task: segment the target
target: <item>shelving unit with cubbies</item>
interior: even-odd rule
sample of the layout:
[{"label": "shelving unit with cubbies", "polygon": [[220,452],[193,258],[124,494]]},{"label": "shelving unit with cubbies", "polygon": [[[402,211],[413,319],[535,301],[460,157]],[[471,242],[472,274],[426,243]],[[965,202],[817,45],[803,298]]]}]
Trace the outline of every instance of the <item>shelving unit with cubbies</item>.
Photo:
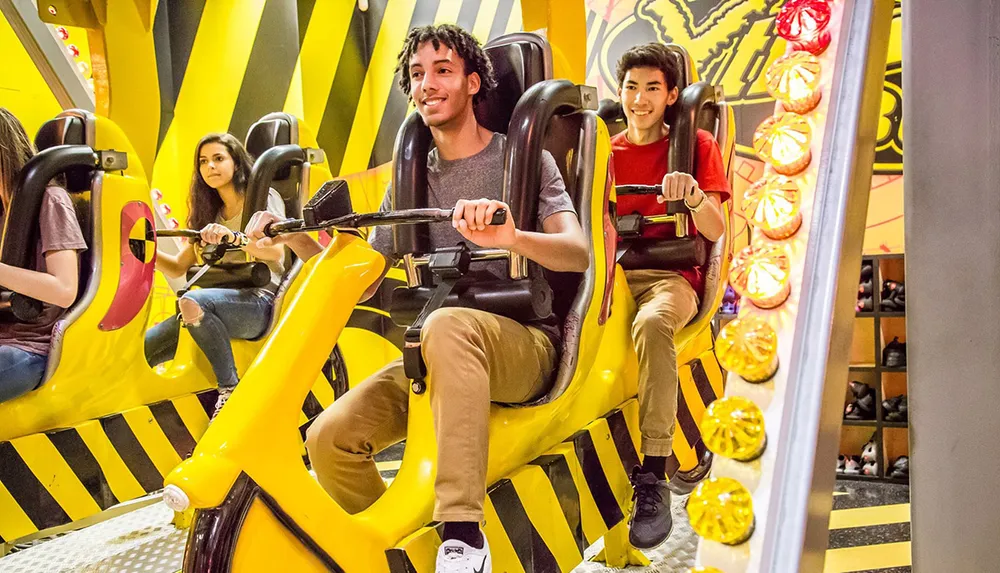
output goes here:
[{"label": "shelving unit with cubbies", "polygon": [[850,381],[862,382],[872,387],[875,395],[875,420],[843,420],[840,449],[840,455],[859,456],[869,440],[874,439],[877,453],[876,461],[877,471],[875,475],[855,475],[838,473],[838,478],[903,483],[908,483],[908,479],[890,478],[888,474],[892,464],[899,456],[908,455],[908,416],[906,422],[888,422],[882,403],[885,399],[907,394],[906,367],[887,367],[882,359],[886,345],[896,337],[904,344],[906,340],[905,311],[882,310],[882,286],[887,279],[905,283],[904,255],[900,254],[863,256],[863,262],[871,262],[873,266],[872,287],[872,311],[857,311],[852,345],[851,362],[845,394],[845,408],[854,398],[850,390]]}]

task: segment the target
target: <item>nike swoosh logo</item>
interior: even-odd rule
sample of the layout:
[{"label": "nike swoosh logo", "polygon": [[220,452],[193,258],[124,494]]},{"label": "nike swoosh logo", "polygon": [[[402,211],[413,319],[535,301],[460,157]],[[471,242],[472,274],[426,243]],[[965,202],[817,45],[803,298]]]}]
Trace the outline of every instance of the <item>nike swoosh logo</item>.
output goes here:
[{"label": "nike swoosh logo", "polygon": [[472,572],[475,573],[483,573],[485,569],[485,563],[488,557],[484,555],[483,561],[480,567]]}]

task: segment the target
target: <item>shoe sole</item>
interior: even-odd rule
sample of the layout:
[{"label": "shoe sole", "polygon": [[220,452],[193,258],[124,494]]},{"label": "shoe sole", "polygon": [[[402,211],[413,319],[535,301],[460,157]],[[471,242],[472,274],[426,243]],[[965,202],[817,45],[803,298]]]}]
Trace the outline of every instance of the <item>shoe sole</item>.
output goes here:
[{"label": "shoe sole", "polygon": [[668,541],[671,535],[674,528],[674,524],[671,520],[671,525],[666,535],[663,540],[653,545],[648,547],[639,545],[633,542],[631,538],[631,530],[629,537],[629,544],[636,548],[641,550],[648,551],[654,550],[661,546]]}]

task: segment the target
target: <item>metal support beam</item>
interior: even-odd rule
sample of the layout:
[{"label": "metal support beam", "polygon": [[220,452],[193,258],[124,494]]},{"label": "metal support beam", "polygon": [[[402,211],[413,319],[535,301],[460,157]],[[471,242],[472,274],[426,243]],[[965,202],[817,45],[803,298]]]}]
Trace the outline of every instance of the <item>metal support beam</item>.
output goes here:
[{"label": "metal support beam", "polygon": [[818,172],[810,236],[806,253],[785,401],[781,439],[778,443],[767,512],[767,523],[759,571],[769,572],[822,571],[828,542],[828,529],[835,475],[834,462],[840,437],[844,385],[846,380],[862,247],[873,164],[878,117],[892,15],[893,2],[884,0],[849,0],[844,3],[844,20],[836,61],[829,114]]},{"label": "metal support beam", "polygon": [[46,24],[39,19],[35,3],[31,0],[0,0],[0,10],[19,39],[59,103],[65,109],[76,108],[95,111],[95,100],[84,80],[68,57],[63,43]]}]

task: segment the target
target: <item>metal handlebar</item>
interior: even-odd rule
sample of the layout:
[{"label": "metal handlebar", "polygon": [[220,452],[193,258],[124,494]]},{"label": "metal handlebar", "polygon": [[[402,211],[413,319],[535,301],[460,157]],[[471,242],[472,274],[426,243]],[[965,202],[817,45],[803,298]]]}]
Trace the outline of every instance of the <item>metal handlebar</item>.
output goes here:
[{"label": "metal handlebar", "polygon": [[[642,225],[674,223],[675,227],[675,234],[677,238],[687,237],[688,225],[688,220],[690,212],[683,200],[665,202],[666,213],[646,216],[641,216]],[[616,196],[661,195],[663,186],[653,185],[631,184],[627,185],[615,185]],[[635,217],[639,215],[619,215],[619,221],[630,217]]]},{"label": "metal handlebar", "polygon": [[[263,231],[265,235],[271,237],[286,233],[294,233],[324,230],[328,228],[355,228],[388,225],[401,225],[423,223],[435,223],[451,221],[454,213],[454,209],[421,208],[404,210],[347,215],[313,225],[308,227],[302,219],[294,219],[282,222],[268,224]],[[502,208],[496,211],[488,224],[492,226],[505,224],[507,217],[507,210]]]}]

